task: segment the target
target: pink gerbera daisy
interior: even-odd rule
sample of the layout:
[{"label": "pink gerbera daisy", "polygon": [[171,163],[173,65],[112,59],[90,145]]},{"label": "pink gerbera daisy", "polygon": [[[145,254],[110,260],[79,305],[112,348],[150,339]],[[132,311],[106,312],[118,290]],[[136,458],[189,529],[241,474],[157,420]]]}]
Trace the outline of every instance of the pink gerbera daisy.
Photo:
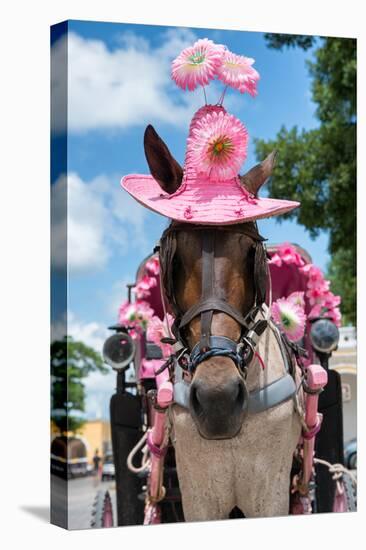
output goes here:
[{"label": "pink gerbera daisy", "polygon": [[289,340],[296,342],[303,337],[305,328],[306,318],[303,308],[289,300],[284,298],[282,298],[273,303],[271,309],[273,319],[280,329],[285,333]]},{"label": "pink gerbera daisy", "polygon": [[227,85],[237,89],[242,93],[247,92],[253,96],[257,95],[256,85],[260,77],[259,73],[252,67],[254,59],[238,55],[237,55],[226,49],[223,55],[222,62],[217,71],[218,78]]},{"label": "pink gerbera daisy", "polygon": [[176,84],[184,90],[188,88],[191,92],[199,85],[205,86],[216,76],[218,67],[221,65],[224,49],[224,45],[219,45],[206,38],[195,42],[193,46],[185,48],[172,63],[171,75]]},{"label": "pink gerbera daisy", "polygon": [[242,164],[246,157],[248,140],[248,133],[244,125],[237,118],[225,112],[212,112],[207,115],[197,122],[196,127],[192,129],[192,136],[188,139],[189,159],[198,172],[214,179],[226,179],[237,175]]},{"label": "pink gerbera daisy", "polygon": [[300,306],[301,308],[305,308],[305,301],[304,297],[305,293],[304,291],[294,291],[296,292],[292,292],[287,298],[288,301],[295,304],[296,305]]}]

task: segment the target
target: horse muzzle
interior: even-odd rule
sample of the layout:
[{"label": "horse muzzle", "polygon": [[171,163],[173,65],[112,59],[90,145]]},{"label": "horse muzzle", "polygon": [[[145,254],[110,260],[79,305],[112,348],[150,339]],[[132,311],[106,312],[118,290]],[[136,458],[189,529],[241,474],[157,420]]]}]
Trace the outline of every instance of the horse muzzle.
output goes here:
[{"label": "horse muzzle", "polygon": [[204,377],[195,377],[191,385],[189,400],[189,406],[192,417],[195,422],[201,436],[207,439],[222,439],[233,438],[239,433],[245,416],[248,410],[249,397],[247,388],[244,380],[237,372],[235,375],[225,378],[219,382],[210,382]]}]

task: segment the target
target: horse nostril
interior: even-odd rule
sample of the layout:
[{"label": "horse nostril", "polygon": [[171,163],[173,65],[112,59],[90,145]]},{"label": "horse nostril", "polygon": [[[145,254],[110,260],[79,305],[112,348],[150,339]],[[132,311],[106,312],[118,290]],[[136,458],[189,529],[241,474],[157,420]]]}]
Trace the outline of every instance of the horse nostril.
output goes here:
[{"label": "horse nostril", "polygon": [[244,383],[240,380],[238,383],[237,387],[237,391],[236,402],[241,408],[244,403],[245,397],[244,387]]},{"label": "horse nostril", "polygon": [[198,415],[203,412],[202,411],[202,407],[199,400],[198,394],[198,390],[195,384],[192,384],[190,395],[191,405],[195,413]]}]

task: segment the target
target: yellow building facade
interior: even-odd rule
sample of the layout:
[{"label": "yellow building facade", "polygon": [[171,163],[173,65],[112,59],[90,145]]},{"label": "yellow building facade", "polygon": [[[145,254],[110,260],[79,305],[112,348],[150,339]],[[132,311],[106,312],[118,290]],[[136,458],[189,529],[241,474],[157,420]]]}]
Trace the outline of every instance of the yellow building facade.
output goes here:
[{"label": "yellow building facade", "polygon": [[[85,444],[87,460],[89,464],[93,465],[93,458],[97,448],[99,452],[99,456],[103,457],[107,454],[110,454],[112,450],[111,435],[110,423],[108,421],[100,420],[91,420],[86,422],[80,430],[75,434],[67,434],[81,440]],[[51,422],[51,440],[60,435],[60,434],[56,427]]]}]

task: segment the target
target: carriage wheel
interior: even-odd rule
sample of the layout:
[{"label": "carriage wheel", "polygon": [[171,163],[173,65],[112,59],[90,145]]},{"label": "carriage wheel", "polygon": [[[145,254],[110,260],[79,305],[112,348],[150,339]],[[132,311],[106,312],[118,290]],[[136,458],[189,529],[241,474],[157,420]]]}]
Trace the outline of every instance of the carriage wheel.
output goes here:
[{"label": "carriage wheel", "polygon": [[91,527],[96,528],[102,528],[113,527],[113,516],[112,503],[110,495],[108,491],[104,492],[100,490],[97,494],[93,506],[91,523]]},{"label": "carriage wheel", "polygon": [[349,475],[343,475],[342,480],[343,488],[346,500],[346,512],[353,512],[357,511],[357,489],[355,485]]},{"label": "carriage wheel", "polygon": [[336,487],[334,500],[333,505],[333,512],[353,512],[357,511],[357,503],[356,486],[348,474],[343,474],[342,478],[338,481],[340,485],[341,491],[340,493]]}]

